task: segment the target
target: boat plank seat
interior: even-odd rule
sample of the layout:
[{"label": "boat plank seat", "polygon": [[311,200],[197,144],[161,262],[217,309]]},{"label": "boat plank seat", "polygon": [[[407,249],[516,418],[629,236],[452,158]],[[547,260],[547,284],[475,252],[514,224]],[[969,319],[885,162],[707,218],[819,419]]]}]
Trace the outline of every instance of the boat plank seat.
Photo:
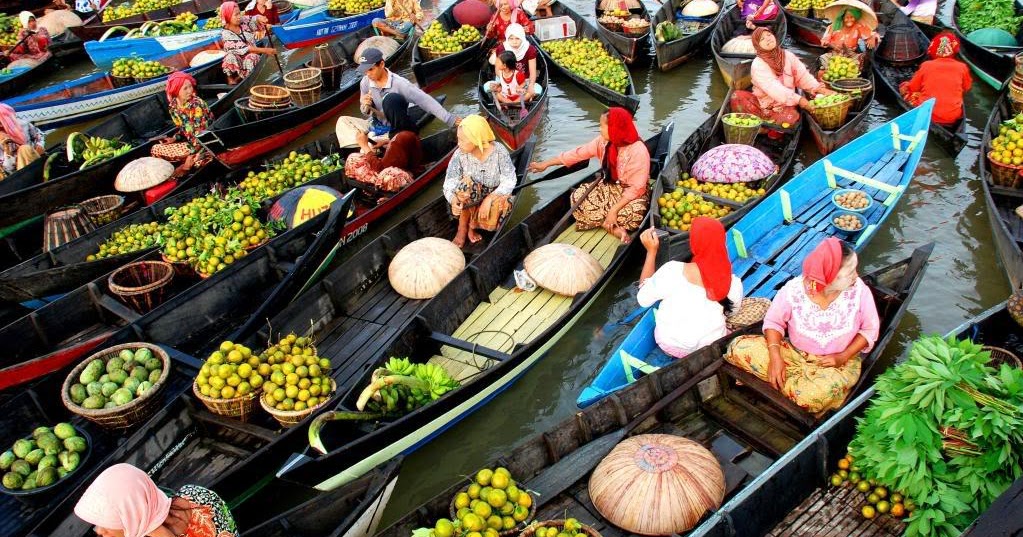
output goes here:
[{"label": "boat plank seat", "polygon": [[863,502],[863,495],[853,487],[828,487],[824,489],[818,489],[765,535],[769,537],[821,537],[839,535],[845,535],[861,537],[895,537],[903,534],[904,524],[893,517],[880,517],[869,520],[859,515],[860,507]]},{"label": "boat plank seat", "polygon": [[764,398],[795,421],[802,432],[809,432],[817,421],[816,417],[800,407],[777,390],[751,373],[739,368],[728,362],[723,362],[721,370],[722,374],[738,381]]},{"label": "boat plank seat", "polygon": [[728,385],[723,371],[717,371],[719,385],[723,387],[721,394],[702,402],[700,409],[722,423],[728,423],[730,428],[764,453],[779,456],[791,449],[803,435],[789,422],[785,416],[769,404],[763,404],[758,399],[749,397],[738,388],[734,388]]},{"label": "boat plank seat", "polygon": [[88,286],[90,295],[96,306],[114,315],[120,319],[128,323],[134,322],[142,317],[139,313],[128,307],[105,293],[103,293],[95,283],[89,283]]}]

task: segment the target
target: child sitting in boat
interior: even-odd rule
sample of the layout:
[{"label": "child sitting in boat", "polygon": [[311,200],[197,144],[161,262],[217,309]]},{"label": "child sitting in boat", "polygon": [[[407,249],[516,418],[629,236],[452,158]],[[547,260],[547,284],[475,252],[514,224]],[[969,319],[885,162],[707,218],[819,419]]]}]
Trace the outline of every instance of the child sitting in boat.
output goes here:
[{"label": "child sitting in boat", "polygon": [[944,31],[935,36],[929,45],[928,53],[932,59],[922,63],[911,80],[900,84],[899,90],[904,99],[913,106],[917,106],[931,98],[937,99],[932,111],[932,121],[945,127],[954,128],[962,118],[964,94],[973,86],[969,66],[955,58],[961,43],[951,32]]},{"label": "child sitting in boat", "polygon": [[384,8],[385,18],[374,19],[372,23],[374,28],[383,35],[389,36],[401,41],[411,34],[413,28],[422,22],[424,15],[419,0],[386,0]]},{"label": "child sitting in boat", "polygon": [[484,86],[486,92],[490,93],[494,96],[495,102],[502,106],[513,105],[519,105],[520,101],[529,101],[531,96],[527,97],[526,75],[516,69],[514,53],[506,51],[501,54],[495,67],[495,81],[489,82]]},{"label": "child sitting in boat", "polygon": [[822,44],[829,47],[836,52],[848,54],[857,51],[859,41],[862,39],[869,50],[877,47],[879,40],[879,36],[876,31],[877,23],[876,15],[870,7],[856,0],[842,0],[831,4],[826,12],[834,22],[828,26],[821,40]]},{"label": "child sitting in boat", "polygon": [[2,177],[5,177],[16,171],[21,169],[40,157],[44,152],[45,136],[40,130],[30,123],[17,117],[15,110],[7,104],[0,103],[0,142],[2,142],[3,155],[2,166]]},{"label": "child sitting in boat", "polygon": [[[361,151],[348,155],[345,166],[345,175],[354,180],[372,185],[381,190],[389,192],[396,192],[411,183],[421,170],[423,157],[421,142],[416,130],[416,125],[408,113],[408,102],[401,94],[393,93],[385,96],[383,100],[383,110],[390,128],[388,136],[375,141],[371,140],[368,134],[360,131],[355,136]],[[382,157],[378,157],[376,153],[379,148],[385,148]]]},{"label": "child sitting in boat", "polygon": [[520,24],[528,35],[534,33],[534,26],[528,15],[518,5],[517,0],[497,0],[497,11],[492,17],[488,24],[484,36],[488,39],[497,40],[506,35],[507,28],[512,24]]},{"label": "child sitting in boat", "polygon": [[74,507],[75,514],[86,523],[93,525],[96,533],[101,536],[143,537],[151,535],[236,537],[238,533],[234,520],[225,502],[214,491],[195,485],[185,485],[172,497],[164,493],[145,472],[129,464],[121,463],[106,468],[89,486]]},{"label": "child sitting in boat", "polygon": [[659,240],[654,228],[646,230],[639,236],[647,253],[640,277],[640,286],[637,299],[640,306],[649,307],[660,301],[655,318],[655,340],[662,351],[675,358],[682,358],[727,334],[726,315],[738,309],[743,299],[743,288],[741,280],[733,275],[725,244],[725,229],[717,219],[702,216],[694,219],[690,236],[693,256],[691,263],[669,261],[655,271]]},{"label": "child sitting in boat", "polygon": [[730,363],[755,375],[773,386],[798,405],[813,413],[839,408],[860,376],[860,354],[869,352],[879,336],[880,321],[871,291],[857,275],[857,255],[848,244],[832,237],[824,240],[803,262],[803,275],[787,282],[773,300],[763,322],[764,335],[741,336],[732,341],[724,358]]},{"label": "child sitting in boat", "polygon": [[11,49],[8,53],[12,66],[20,66],[33,67],[45,61],[51,54],[48,49],[51,42],[51,38],[46,28],[39,25],[34,14],[28,11],[22,11],[19,16],[22,27],[17,36],[15,43],[21,43]]},{"label": "child sitting in boat", "polygon": [[[514,68],[529,82],[521,84],[525,89],[525,100],[528,101],[541,92],[540,86],[536,83],[537,75],[537,50],[526,38],[525,28],[518,24],[510,24],[505,33],[505,41],[497,46],[490,56],[489,60],[490,64],[495,66],[495,71],[501,71],[499,57],[505,53],[511,53],[513,57]],[[498,82],[501,82],[499,74]]]}]

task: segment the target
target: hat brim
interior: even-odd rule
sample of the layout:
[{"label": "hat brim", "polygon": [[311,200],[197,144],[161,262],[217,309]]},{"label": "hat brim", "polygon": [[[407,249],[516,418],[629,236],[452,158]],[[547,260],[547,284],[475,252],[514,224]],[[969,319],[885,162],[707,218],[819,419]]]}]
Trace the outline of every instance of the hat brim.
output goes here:
[{"label": "hat brim", "polygon": [[371,63],[367,62],[368,63],[362,63],[358,65],[357,70],[360,74],[366,74],[372,67],[376,65],[375,63]]},{"label": "hat brim", "polygon": [[823,10],[823,14],[827,19],[832,21],[846,8],[853,8],[861,11],[860,21],[872,30],[876,30],[878,25],[878,20],[876,15],[872,8],[866,4],[857,0],[837,0],[828,4]]}]

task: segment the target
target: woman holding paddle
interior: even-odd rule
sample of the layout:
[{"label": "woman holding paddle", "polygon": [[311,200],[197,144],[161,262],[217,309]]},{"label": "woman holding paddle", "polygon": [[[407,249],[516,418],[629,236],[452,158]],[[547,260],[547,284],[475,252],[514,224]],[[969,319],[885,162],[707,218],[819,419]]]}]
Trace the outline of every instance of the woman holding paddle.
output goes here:
[{"label": "woman holding paddle", "polygon": [[22,27],[17,36],[17,45],[7,53],[13,65],[35,66],[45,60],[50,54],[48,48],[51,42],[51,38],[46,28],[40,26],[37,21],[35,15],[28,11],[22,11],[19,16]]},{"label": "woman holding paddle", "polygon": [[260,25],[267,25],[267,19],[261,15],[253,16],[243,15],[236,2],[230,1],[222,4],[220,8],[220,15],[224,25],[221,35],[223,45],[223,49],[226,53],[222,61],[222,66],[230,84],[236,84],[249,75],[258,63],[260,54],[276,55],[277,51],[271,47],[256,47],[257,34],[260,30]]},{"label": "woman holding paddle", "polygon": [[512,24],[520,24],[528,35],[534,33],[534,26],[528,15],[518,5],[517,0],[497,0],[497,11],[493,16],[487,26],[485,33],[485,39],[498,40],[505,36],[507,28]]}]

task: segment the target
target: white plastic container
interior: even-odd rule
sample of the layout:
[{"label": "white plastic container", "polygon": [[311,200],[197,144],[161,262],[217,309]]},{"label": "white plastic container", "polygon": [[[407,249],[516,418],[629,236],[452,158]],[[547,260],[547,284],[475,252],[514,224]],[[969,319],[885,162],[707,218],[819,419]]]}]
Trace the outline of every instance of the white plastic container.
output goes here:
[{"label": "white plastic container", "polygon": [[546,41],[575,37],[577,30],[574,20],[569,15],[549,18],[539,19],[534,21],[535,31],[535,35],[541,42]]}]

